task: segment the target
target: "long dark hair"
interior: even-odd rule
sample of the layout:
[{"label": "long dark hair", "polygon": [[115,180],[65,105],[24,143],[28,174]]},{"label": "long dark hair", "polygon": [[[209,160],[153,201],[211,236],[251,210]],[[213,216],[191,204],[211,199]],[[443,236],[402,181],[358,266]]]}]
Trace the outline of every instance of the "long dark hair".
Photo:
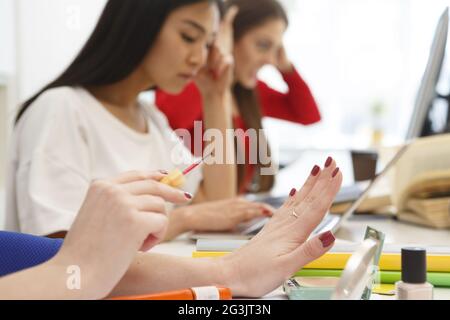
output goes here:
[{"label": "long dark hair", "polygon": [[[284,9],[277,0],[227,0],[227,8],[234,6],[238,7],[239,11],[234,21],[234,40],[236,44],[246,33],[272,19],[282,19],[288,25],[289,23],[287,15]],[[232,90],[234,94],[240,114],[245,124],[248,129],[256,129],[258,133],[262,126],[262,117],[260,105],[256,92],[252,90],[245,88],[237,82]],[[260,169],[264,167],[270,167],[271,163],[262,165],[258,159],[257,169],[255,173],[256,182],[253,186],[253,192],[259,192],[268,191],[273,187],[275,179],[273,175],[259,175]],[[245,165],[238,165],[238,177],[239,189],[242,189],[245,182]],[[270,149],[266,138],[262,137],[263,141],[258,141],[258,146],[267,144],[268,156],[270,156]]]},{"label": "long dark hair", "polygon": [[68,68],[56,79],[47,85],[23,104],[20,108],[16,117],[16,124],[33,102],[44,92],[50,89],[65,86],[98,86],[112,84],[122,80],[132,73],[140,64],[154,43],[166,19],[173,10],[186,5],[206,1],[217,4],[222,14],[224,7],[222,0],[109,0],[106,5],[96,26],[88,41]]}]

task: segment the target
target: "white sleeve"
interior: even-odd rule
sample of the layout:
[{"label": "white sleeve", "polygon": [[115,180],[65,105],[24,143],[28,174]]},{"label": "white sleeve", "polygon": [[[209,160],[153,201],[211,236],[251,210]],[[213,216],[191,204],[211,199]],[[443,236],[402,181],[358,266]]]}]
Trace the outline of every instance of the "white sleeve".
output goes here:
[{"label": "white sleeve", "polygon": [[21,232],[39,235],[45,235],[70,229],[85,196],[90,183],[88,146],[83,132],[79,115],[74,107],[69,105],[70,96],[61,100],[61,96],[49,95],[42,97],[31,106],[21,124],[20,129],[18,166],[15,176],[16,181],[15,190],[19,224]]}]

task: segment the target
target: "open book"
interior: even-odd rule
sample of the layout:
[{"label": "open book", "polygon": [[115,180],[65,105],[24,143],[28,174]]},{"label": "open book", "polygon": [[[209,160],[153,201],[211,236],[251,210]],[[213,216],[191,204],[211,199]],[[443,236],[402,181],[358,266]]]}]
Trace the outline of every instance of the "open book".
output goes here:
[{"label": "open book", "polygon": [[392,201],[397,209],[399,220],[407,221],[436,228],[450,228],[450,134],[422,138],[414,141],[406,152],[396,165],[392,183]]}]

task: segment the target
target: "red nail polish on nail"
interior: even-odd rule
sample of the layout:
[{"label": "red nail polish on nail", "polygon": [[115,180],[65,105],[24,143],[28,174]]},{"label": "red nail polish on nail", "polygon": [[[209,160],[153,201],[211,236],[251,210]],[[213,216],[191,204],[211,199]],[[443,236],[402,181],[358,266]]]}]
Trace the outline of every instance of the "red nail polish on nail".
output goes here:
[{"label": "red nail polish on nail", "polygon": [[272,216],[272,212],[270,210],[266,209],[263,210],[263,215],[268,216],[266,217],[271,217]]},{"label": "red nail polish on nail", "polygon": [[320,167],[316,165],[315,165],[313,169],[312,170],[311,175],[313,176],[317,176],[320,171]]},{"label": "red nail polish on nail", "polygon": [[296,194],[297,190],[294,188],[293,188],[290,193],[290,197],[292,197]]},{"label": "red nail polish on nail", "polygon": [[339,168],[336,168],[333,173],[332,176],[332,178],[336,177],[337,173],[338,174],[340,170]]},{"label": "red nail polish on nail", "polygon": [[332,232],[331,231],[327,231],[319,237],[320,241],[321,241],[324,248],[328,248],[329,246],[335,242],[335,238]]},{"label": "red nail polish on nail", "polygon": [[186,191],[185,196],[186,198],[190,200],[193,198],[192,194],[191,194],[187,192]]},{"label": "red nail polish on nail", "polygon": [[325,163],[325,167],[328,168],[331,164],[333,160],[331,157],[328,157]]}]

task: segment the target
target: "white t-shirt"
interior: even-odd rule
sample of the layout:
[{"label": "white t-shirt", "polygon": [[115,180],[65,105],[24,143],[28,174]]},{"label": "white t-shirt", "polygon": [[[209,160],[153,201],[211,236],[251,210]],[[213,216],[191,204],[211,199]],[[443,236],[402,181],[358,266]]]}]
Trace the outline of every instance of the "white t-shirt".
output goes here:
[{"label": "white t-shirt", "polygon": [[[136,170],[171,170],[175,168],[184,168],[194,161],[190,152],[172,131],[164,115],[153,106],[140,102],[141,107],[148,120],[149,134],[142,134],[126,126],[105,108],[86,90],[82,88],[62,87],[46,91],[32,104],[16,126],[8,162],[6,226],[7,230],[16,231],[38,235],[45,235],[64,230],[68,230],[73,222],[87,192],[90,182],[95,179],[108,178],[127,171]],[[195,195],[202,178],[200,167],[189,175],[183,189]]]}]

